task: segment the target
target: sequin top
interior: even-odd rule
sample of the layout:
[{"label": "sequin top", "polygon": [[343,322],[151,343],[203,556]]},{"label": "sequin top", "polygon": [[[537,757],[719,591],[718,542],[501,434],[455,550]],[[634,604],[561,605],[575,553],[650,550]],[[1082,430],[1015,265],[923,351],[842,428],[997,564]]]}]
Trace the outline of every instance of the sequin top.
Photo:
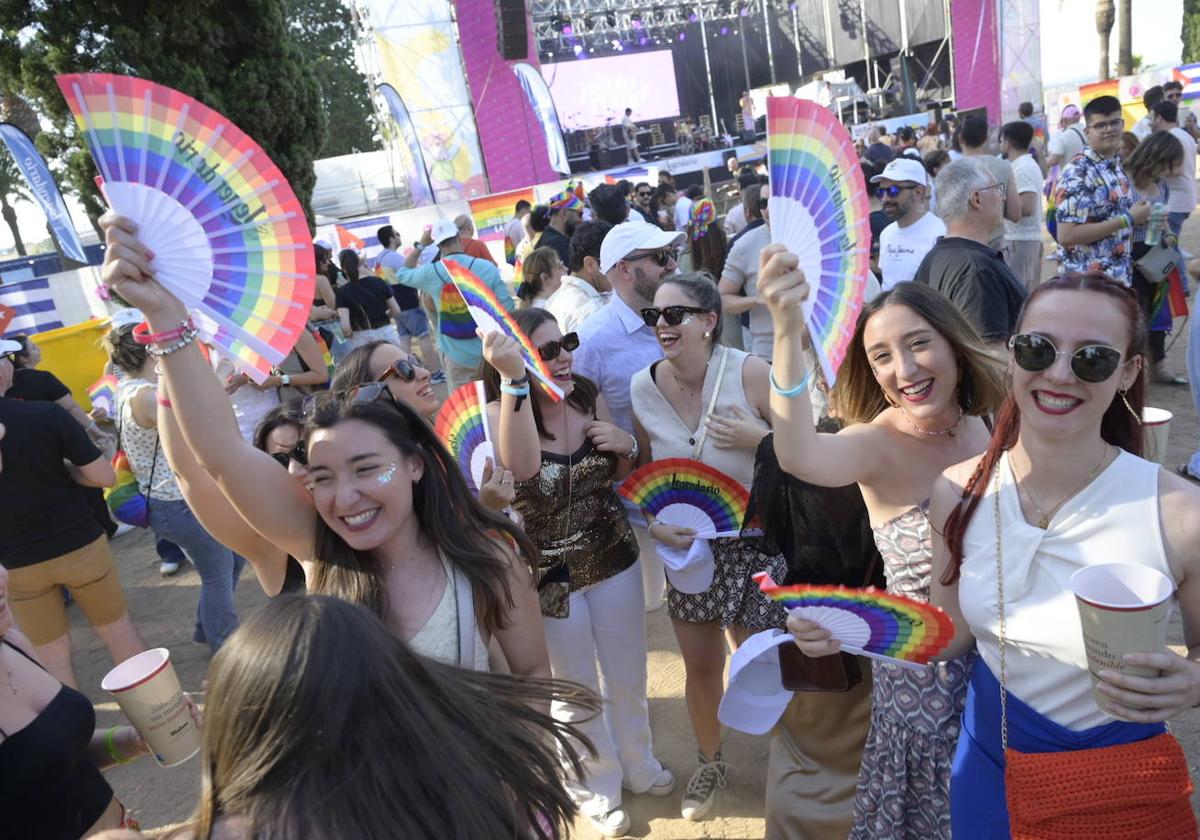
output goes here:
[{"label": "sequin top", "polygon": [[612,486],[616,465],[615,456],[595,450],[589,439],[577,451],[568,456],[542,451],[541,470],[534,478],[516,483],[513,506],[524,518],[526,532],[540,550],[542,570],[564,558],[570,572],[570,591],[576,591],[607,579],[628,568],[638,558],[638,544],[623,507]]}]

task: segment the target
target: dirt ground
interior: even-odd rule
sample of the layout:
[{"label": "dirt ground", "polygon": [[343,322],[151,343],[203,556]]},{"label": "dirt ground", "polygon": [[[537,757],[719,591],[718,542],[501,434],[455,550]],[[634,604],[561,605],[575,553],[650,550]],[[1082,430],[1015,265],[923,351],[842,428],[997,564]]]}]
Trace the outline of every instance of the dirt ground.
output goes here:
[{"label": "dirt ground", "polygon": [[[679,790],[670,797],[631,796],[625,801],[633,819],[630,836],[642,838],[735,838],[742,840],[764,837],[763,802],[768,739],[730,732],[725,743],[725,755],[731,769],[729,787],[719,793],[716,805],[707,820],[693,824],[680,818],[678,810],[683,787],[695,764],[695,748],[683,696],[683,668],[665,609],[648,614],[649,684],[650,711],[657,755],[679,777]],[[114,551],[135,621],[148,645],[169,647],[184,687],[198,694],[209,659],[208,648],[191,642],[200,579],[190,567],[169,580],[159,577],[151,538],[139,530],[116,539]],[[170,769],[159,768],[148,758],[112,770],[106,775],[117,794],[149,830],[185,820],[194,804],[198,786],[198,761]],[[115,703],[98,687],[102,676],[111,665],[106,652],[73,609],[74,663],[82,689],[97,705],[99,725],[108,726],[122,721]],[[1147,402],[1173,411],[1167,466],[1183,462],[1200,443],[1200,428],[1187,388],[1156,386]],[[1173,721],[1173,730],[1185,747],[1194,779],[1200,779],[1200,712],[1190,712]],[[243,617],[266,600],[250,572],[245,573],[237,594],[238,611]],[[1167,361],[1175,373],[1185,374],[1186,328],[1178,321]],[[1200,254],[1200,219],[1194,216],[1184,230],[1184,247]],[[581,819],[575,836],[587,839],[598,835]],[[1177,645],[1183,640],[1177,620],[1170,640]],[[1046,261],[1045,273],[1051,275],[1057,264]],[[1192,802],[1200,806],[1200,794]]]}]

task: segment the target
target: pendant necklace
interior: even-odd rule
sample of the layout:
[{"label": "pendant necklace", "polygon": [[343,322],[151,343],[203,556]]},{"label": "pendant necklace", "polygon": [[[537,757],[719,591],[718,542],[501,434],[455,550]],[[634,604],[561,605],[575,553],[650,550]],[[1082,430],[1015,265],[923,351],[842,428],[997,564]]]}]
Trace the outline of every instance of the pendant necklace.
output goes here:
[{"label": "pendant necklace", "polygon": [[1099,461],[1083,482],[1048,511],[1044,511],[1035,498],[1031,488],[1027,485],[1028,475],[1024,482],[1018,481],[1017,486],[1024,489],[1025,495],[1040,518],[1035,525],[1040,529],[1047,530],[1052,518],[1064,504],[1083,490],[1092,482],[1102,469],[1108,456],[1109,446],[1106,441]]},{"label": "pendant necklace", "polygon": [[[6,663],[4,667],[6,672],[8,684],[11,692],[14,696],[19,692],[13,679],[13,675],[11,670]],[[0,656],[3,656],[2,650],[3,652],[4,645],[0,645]]]},{"label": "pendant necklace", "polygon": [[901,408],[900,412],[906,423],[914,430],[924,435],[933,437],[938,436],[945,436],[956,437],[957,429],[961,422],[964,415],[962,407],[960,405],[958,418],[951,426],[945,429],[931,431],[923,428],[914,423],[908,416],[906,412]]}]

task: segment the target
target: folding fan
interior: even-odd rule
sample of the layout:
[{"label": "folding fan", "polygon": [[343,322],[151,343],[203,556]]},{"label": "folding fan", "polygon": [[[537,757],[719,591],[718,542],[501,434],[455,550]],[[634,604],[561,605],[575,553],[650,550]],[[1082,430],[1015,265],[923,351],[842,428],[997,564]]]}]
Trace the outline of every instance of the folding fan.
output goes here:
[{"label": "folding fan", "polygon": [[112,210],[136,222],[140,241],[155,254],[153,264],[159,281],[202,319],[206,340],[220,348],[251,378],[261,383],[290,352],[306,323],[316,282],[312,243],[304,212],[285,177],[258,144],[225,117],[183,93],[136,77],[94,73],[58,75],[56,79],[101,174],[104,194]]},{"label": "folding fan", "polygon": [[645,465],[630,475],[621,486],[619,493],[663,523],[694,529],[697,537],[709,538],[741,536],[749,499],[748,491],[732,478],[698,461],[678,458],[658,460]]},{"label": "folding fan", "polygon": [[453,392],[438,412],[435,423],[435,432],[446,445],[456,460],[473,493],[478,495],[487,458],[495,458],[493,444],[490,437],[485,410],[486,402],[483,383],[476,381],[465,384]]}]

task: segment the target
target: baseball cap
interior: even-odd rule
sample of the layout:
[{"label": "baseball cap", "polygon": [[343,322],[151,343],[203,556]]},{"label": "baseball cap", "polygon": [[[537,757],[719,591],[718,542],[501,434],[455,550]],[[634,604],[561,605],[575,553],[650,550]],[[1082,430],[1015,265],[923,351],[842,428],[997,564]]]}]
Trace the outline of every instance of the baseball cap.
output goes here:
[{"label": "baseball cap", "polygon": [[1080,114],[1079,108],[1073,104],[1069,104],[1063,108],[1061,115],[1062,118],[1071,118],[1079,116]]},{"label": "baseball cap", "polygon": [[547,203],[551,210],[582,210],[584,207],[584,203],[574,191],[570,189],[566,189],[561,192],[551,197]]},{"label": "baseball cap", "polygon": [[627,221],[613,227],[605,236],[600,248],[600,271],[606,274],[621,260],[635,251],[659,249],[682,242],[686,234],[681,231],[664,231],[660,228],[639,219],[635,221]]},{"label": "baseball cap", "polygon": [[111,327],[114,329],[121,329],[128,326],[136,325],[145,321],[145,317],[138,309],[132,308],[122,308],[111,314]]},{"label": "baseball cap", "polygon": [[705,592],[711,587],[715,570],[715,562],[707,539],[696,537],[687,550],[677,549],[660,543],[656,543],[656,551],[663,562],[667,576],[676,590],[686,594],[696,594]]},{"label": "baseball cap", "polygon": [[15,353],[19,353],[23,351],[23,346],[18,342],[12,340],[0,339],[0,357]]},{"label": "baseball cap", "polygon": [[784,688],[780,671],[778,647],[783,644],[792,642],[791,634],[779,629],[772,629],[755,634],[747,639],[732,656],[728,684],[721,701],[718,712],[720,722],[733,729],[753,735],[765,734],[776,724],[793,696],[793,692]]},{"label": "baseball cap", "polygon": [[440,219],[431,226],[431,239],[434,244],[441,244],[441,243],[458,236],[458,229],[453,220],[445,219]]},{"label": "baseball cap", "polygon": [[885,179],[900,182],[914,182],[925,187],[928,183],[927,174],[924,166],[920,161],[904,156],[898,156],[887,164],[882,173],[871,178],[870,183],[876,183]]}]

